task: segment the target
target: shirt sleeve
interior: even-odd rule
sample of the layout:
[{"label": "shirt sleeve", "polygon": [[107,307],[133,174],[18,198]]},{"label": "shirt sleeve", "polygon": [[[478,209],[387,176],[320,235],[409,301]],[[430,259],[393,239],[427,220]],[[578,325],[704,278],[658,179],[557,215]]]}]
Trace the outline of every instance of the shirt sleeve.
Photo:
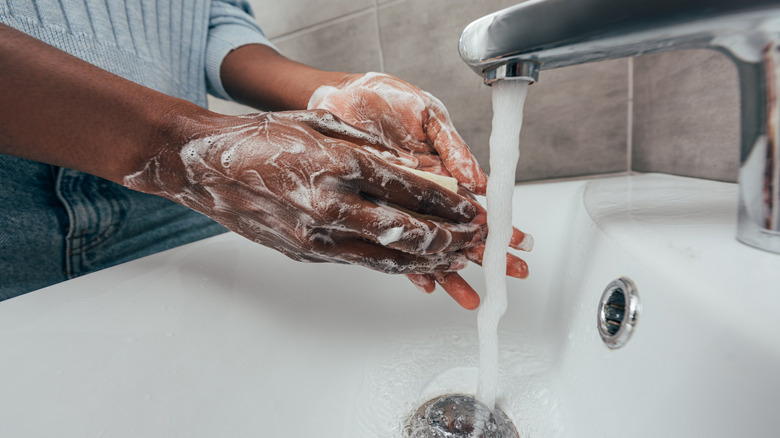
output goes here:
[{"label": "shirt sleeve", "polygon": [[208,36],[207,40],[205,61],[206,69],[207,89],[211,94],[224,99],[232,100],[225,90],[220,77],[220,68],[225,57],[233,50],[241,46],[249,44],[263,44],[275,48],[272,43],[268,40],[254,18],[251,8],[247,2],[242,0],[212,0],[210,12]]}]

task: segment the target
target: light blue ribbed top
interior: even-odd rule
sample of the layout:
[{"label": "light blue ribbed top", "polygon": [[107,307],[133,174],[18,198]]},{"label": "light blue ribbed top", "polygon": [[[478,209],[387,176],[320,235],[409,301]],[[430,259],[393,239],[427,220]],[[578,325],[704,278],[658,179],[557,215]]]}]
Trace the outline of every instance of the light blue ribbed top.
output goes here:
[{"label": "light blue ribbed top", "polygon": [[185,99],[205,107],[207,103],[206,93],[210,92],[219,97],[229,99],[220,80],[220,66],[225,56],[232,50],[242,45],[254,43],[271,45],[252,16],[247,2],[236,0],[0,0],[0,21],[97,66],[130,80],[169,95]]}]

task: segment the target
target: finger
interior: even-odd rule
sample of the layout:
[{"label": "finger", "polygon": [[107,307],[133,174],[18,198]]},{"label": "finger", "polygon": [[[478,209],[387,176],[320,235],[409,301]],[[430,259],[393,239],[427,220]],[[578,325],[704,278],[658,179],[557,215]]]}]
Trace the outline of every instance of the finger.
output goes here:
[{"label": "finger", "polygon": [[439,154],[446,168],[465,188],[479,195],[485,195],[487,187],[487,176],[480,166],[466,144],[452,125],[446,110],[439,101],[435,100],[429,109],[427,122],[425,125],[426,133],[434,148]]},{"label": "finger", "polygon": [[[509,248],[530,252],[534,246],[534,239],[532,235],[521,231],[515,227],[512,227],[512,233],[509,244]],[[467,197],[470,199],[475,200],[474,195],[463,188],[459,188],[458,193],[462,196]],[[481,205],[477,204],[481,215],[484,214],[485,222],[486,224],[487,212]]]},{"label": "finger", "polygon": [[436,286],[435,277],[430,274],[406,274],[407,278],[418,288],[422,291],[429,294],[434,292]]},{"label": "finger", "polygon": [[412,254],[383,246],[374,243],[360,238],[352,237],[341,238],[337,236],[334,244],[329,245],[323,249],[323,245],[318,245],[312,251],[321,251],[333,259],[351,264],[357,264],[378,271],[391,274],[411,274],[438,271],[452,271],[462,269],[466,266],[468,262],[464,255],[460,253],[428,254]]},{"label": "finger", "polygon": [[440,175],[452,177],[451,173],[447,169],[438,154],[433,154],[429,152],[424,153],[417,153],[413,154],[418,163],[416,168],[421,170]]},{"label": "finger", "polygon": [[[476,197],[476,195],[472,192],[466,189],[461,186],[458,187],[458,192],[460,195],[477,202]],[[485,216],[486,216],[486,212],[483,206],[482,208],[480,204],[481,209],[480,212],[485,212]]]},{"label": "finger", "polygon": [[[524,279],[528,277],[529,273],[529,269],[527,263],[520,258],[512,254],[507,253],[506,264],[506,275],[515,278]],[[485,244],[481,243],[465,250],[464,253],[469,260],[482,266],[485,248]]]},{"label": "finger", "polygon": [[485,239],[485,226],[477,223],[452,223],[417,217],[378,200],[364,199],[356,194],[349,202],[350,208],[345,210],[337,225],[379,245],[414,254],[433,254],[454,252],[466,247],[472,246]]},{"label": "finger", "polygon": [[365,155],[361,157],[364,171],[362,178],[354,180],[358,190],[370,196],[393,204],[412,212],[428,216],[433,216],[454,222],[470,222],[484,215],[484,210],[477,202],[446,189],[422,177],[392,166],[369,155]]},{"label": "finger", "polygon": [[511,248],[528,252],[532,250],[534,246],[534,239],[532,235],[523,232],[513,227],[513,233],[509,245]]},{"label": "finger", "polygon": [[464,308],[470,310],[474,310],[479,306],[480,298],[476,291],[456,272],[437,272],[435,275],[436,281],[456,302]]},{"label": "finger", "polygon": [[349,124],[328,110],[322,109],[315,110],[283,112],[274,113],[276,117],[285,117],[306,125],[327,137],[344,141],[351,145],[355,145],[368,152],[386,161],[402,166],[415,167],[419,166],[419,161],[411,154],[405,151],[399,151],[385,144],[384,140],[381,136]]},{"label": "finger", "polygon": [[349,141],[361,144],[384,145],[382,138],[375,134],[357,128],[347,123],[329,111],[322,109],[313,109],[315,110],[300,111],[278,112],[274,113],[272,117],[278,117],[287,118],[306,125],[321,133],[330,137],[343,139]]}]

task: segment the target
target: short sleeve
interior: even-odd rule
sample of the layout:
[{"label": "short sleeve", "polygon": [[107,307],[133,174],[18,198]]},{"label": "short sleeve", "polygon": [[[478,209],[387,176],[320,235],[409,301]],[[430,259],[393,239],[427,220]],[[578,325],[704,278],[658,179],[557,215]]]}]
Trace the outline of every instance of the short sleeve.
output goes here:
[{"label": "short sleeve", "polygon": [[232,50],[247,44],[261,44],[274,47],[272,43],[266,37],[256,21],[248,3],[241,0],[212,0],[210,12],[208,37],[206,47],[205,65],[208,91],[220,98],[232,100],[225,90],[220,77],[220,71],[223,60]]}]

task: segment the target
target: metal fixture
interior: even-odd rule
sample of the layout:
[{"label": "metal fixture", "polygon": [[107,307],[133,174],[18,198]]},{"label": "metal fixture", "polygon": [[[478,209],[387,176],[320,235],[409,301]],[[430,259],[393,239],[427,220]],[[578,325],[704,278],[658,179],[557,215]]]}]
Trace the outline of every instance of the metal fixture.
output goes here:
[{"label": "metal fixture", "polygon": [[486,69],[484,72],[484,80],[485,84],[490,85],[499,80],[523,80],[532,83],[537,82],[540,68],[540,63],[531,61],[522,61],[518,62],[508,62],[497,66],[493,68]]},{"label": "metal fixture", "polygon": [[441,396],[428,401],[418,408],[409,418],[404,428],[404,438],[519,438],[518,433],[506,415],[498,408],[491,410],[472,396],[459,394],[450,394]]},{"label": "metal fixture", "polygon": [[638,319],[641,307],[637,290],[633,282],[629,278],[622,277],[611,282],[604,291],[599,302],[597,327],[602,340],[610,349],[617,349],[623,346],[629,339],[632,334]]},{"label": "metal fixture", "polygon": [[741,166],[739,178],[740,190],[737,238],[748,245],[780,254],[780,99],[777,94],[780,81],[780,2],[772,0],[531,0],[484,17],[470,24],[462,33],[459,44],[460,57],[488,83],[514,78],[537,81],[538,71],[603,60],[676,50],[705,48],[722,52],[733,61],[739,73],[741,94]]}]

